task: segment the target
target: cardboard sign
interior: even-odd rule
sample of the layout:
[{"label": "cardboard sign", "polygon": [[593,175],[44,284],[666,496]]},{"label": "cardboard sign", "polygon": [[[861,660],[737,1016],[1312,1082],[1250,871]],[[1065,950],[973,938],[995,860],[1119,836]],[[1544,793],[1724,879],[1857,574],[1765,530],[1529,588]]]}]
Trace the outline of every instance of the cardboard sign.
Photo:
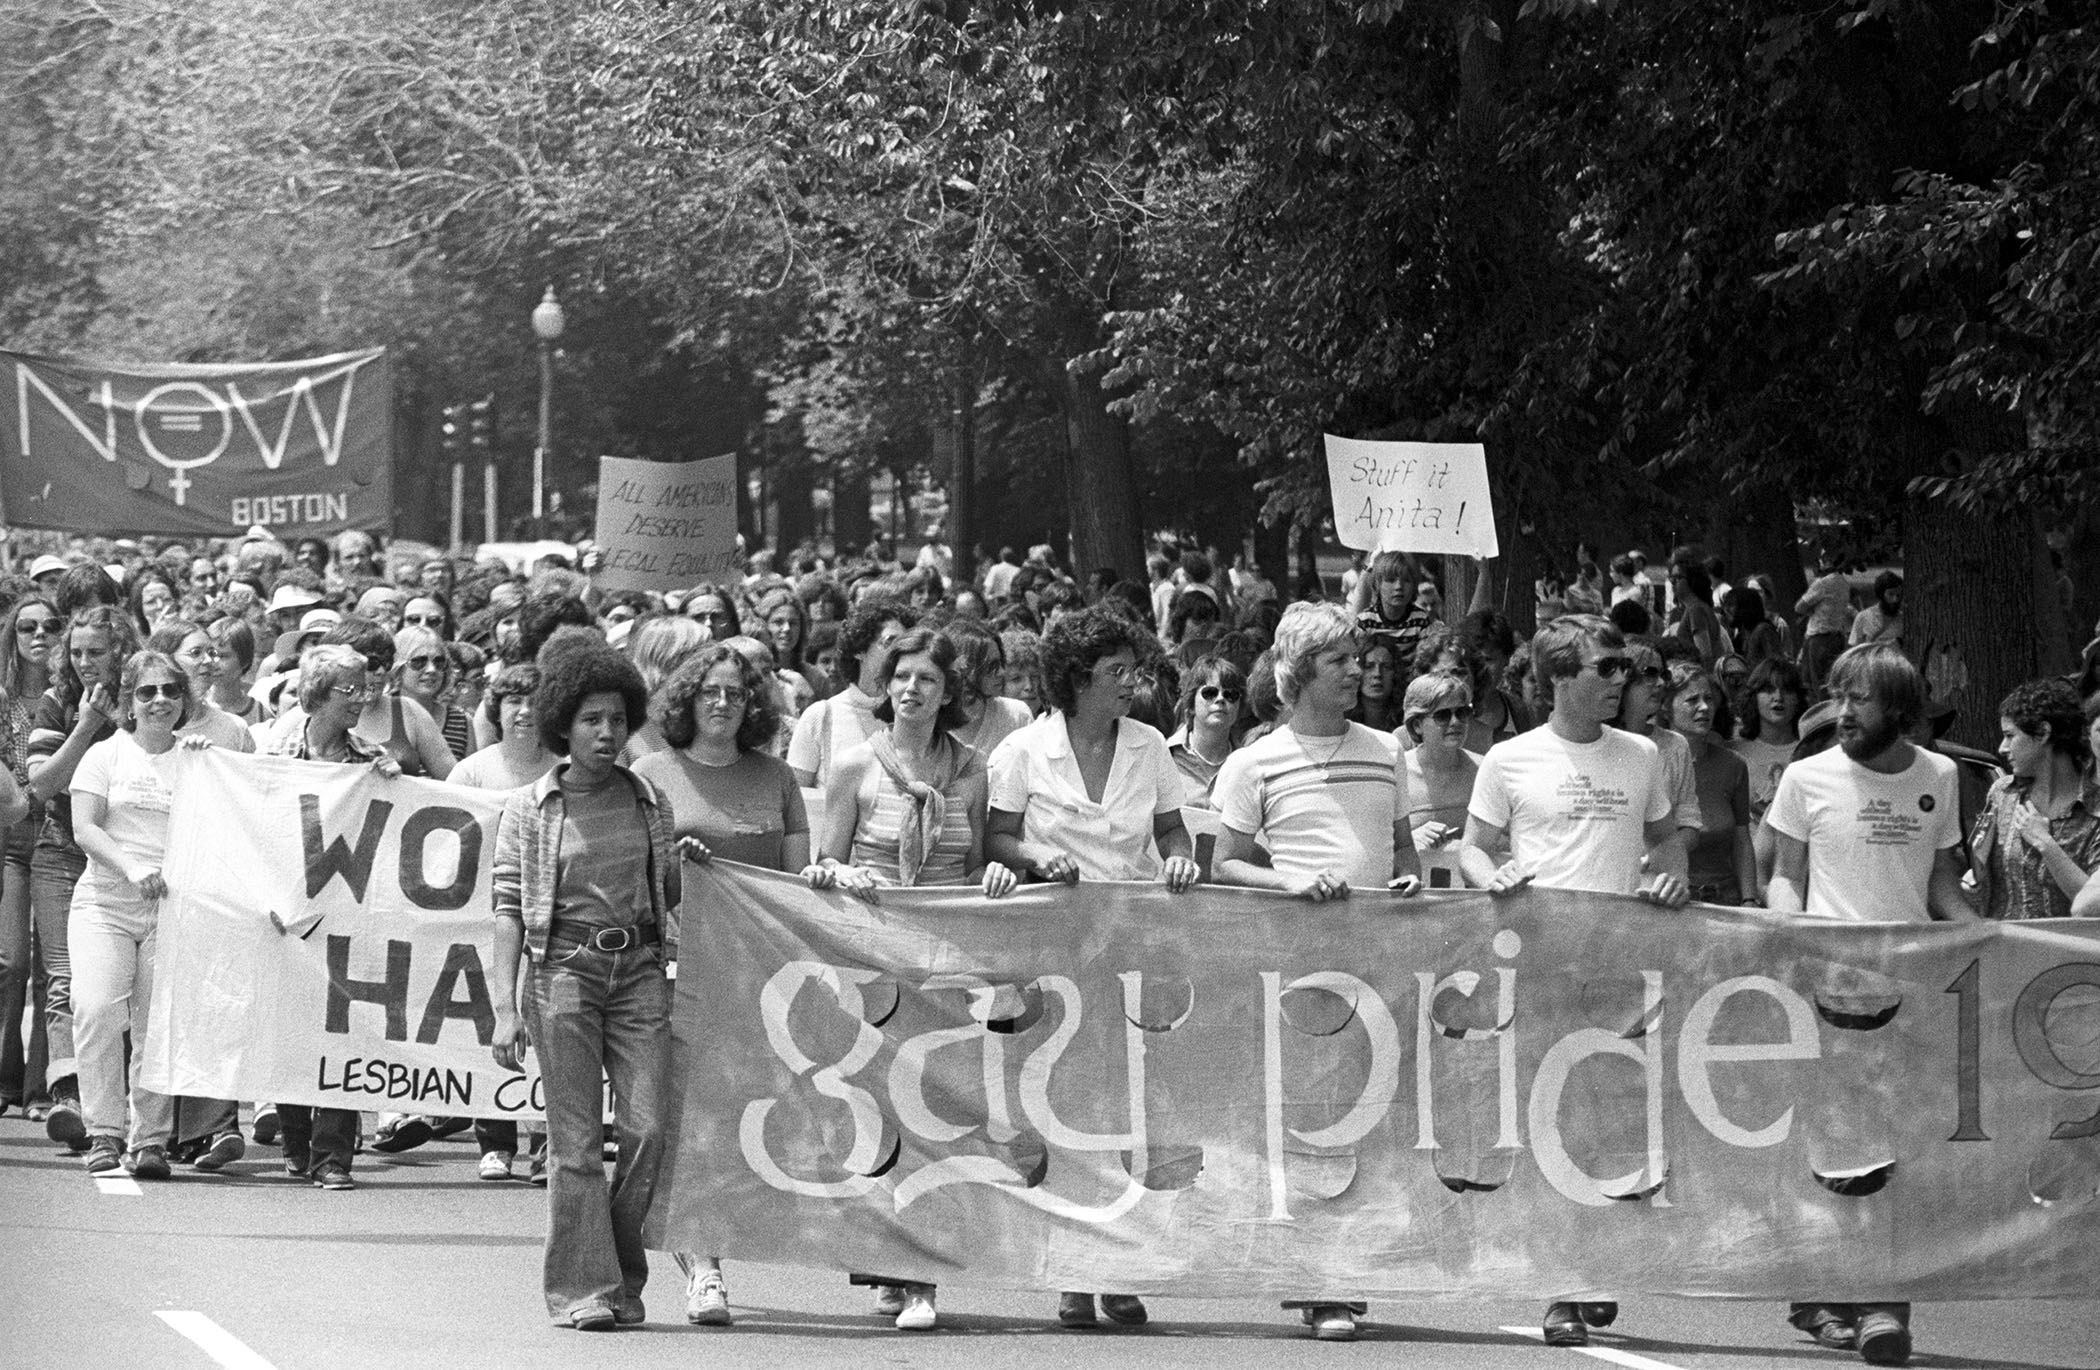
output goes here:
[{"label": "cardboard sign", "polygon": [[1490,558],[1500,555],[1483,445],[1368,441],[1324,435],[1336,536],[1345,547],[1372,552],[1389,551],[1453,554]]},{"label": "cardboard sign", "polygon": [[593,577],[600,587],[611,590],[670,591],[720,579],[738,569],[736,542],[736,460],[732,454],[684,463],[662,463],[601,456],[595,539],[603,558]]}]

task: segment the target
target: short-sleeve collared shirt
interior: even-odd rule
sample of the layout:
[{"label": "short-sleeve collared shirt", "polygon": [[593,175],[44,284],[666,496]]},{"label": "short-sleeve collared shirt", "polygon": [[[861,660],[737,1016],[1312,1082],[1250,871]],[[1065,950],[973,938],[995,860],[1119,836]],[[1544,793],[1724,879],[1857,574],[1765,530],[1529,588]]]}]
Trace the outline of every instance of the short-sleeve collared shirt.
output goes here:
[{"label": "short-sleeve collared shirt", "polygon": [[1100,801],[1091,800],[1073,753],[1065,713],[1055,709],[1007,737],[991,755],[989,807],[1022,815],[1025,839],[1053,845],[1076,859],[1082,880],[1146,881],[1156,878],[1163,865],[1153,832],[1156,816],[1180,811],[1184,783],[1163,736],[1151,726],[1129,717],[1117,721],[1114,757]]}]

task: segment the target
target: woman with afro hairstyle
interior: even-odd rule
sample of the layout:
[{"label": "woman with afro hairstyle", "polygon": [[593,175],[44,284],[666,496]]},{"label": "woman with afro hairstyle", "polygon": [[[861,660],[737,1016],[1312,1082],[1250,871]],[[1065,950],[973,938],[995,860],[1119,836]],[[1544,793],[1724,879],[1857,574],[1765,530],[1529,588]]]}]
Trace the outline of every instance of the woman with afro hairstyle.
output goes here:
[{"label": "woman with afro hairstyle", "polygon": [[[519,1070],[528,1027],[543,1081],[551,1171],[542,1292],[555,1325],[598,1332],[646,1320],[641,1294],[649,1272],[640,1230],[654,1194],[662,1158],[664,1089],[670,1039],[667,963],[676,957],[680,871],[673,810],[654,785],[618,763],[629,735],[646,716],[648,697],[634,664],[602,641],[577,633],[552,640],[541,654],[532,710],[541,742],[563,760],[531,786],[510,793],[498,825],[493,865],[496,1011],[493,1053],[499,1067]],[[601,1079],[610,1076],[619,1149],[609,1193],[602,1158]]]}]

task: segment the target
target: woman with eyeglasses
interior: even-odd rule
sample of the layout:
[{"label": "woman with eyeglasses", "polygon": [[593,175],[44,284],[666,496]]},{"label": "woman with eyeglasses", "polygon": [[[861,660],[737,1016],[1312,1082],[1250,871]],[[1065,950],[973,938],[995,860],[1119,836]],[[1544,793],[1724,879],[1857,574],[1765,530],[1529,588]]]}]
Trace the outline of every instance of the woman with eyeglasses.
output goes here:
[{"label": "woman with eyeglasses", "polygon": [[[381,747],[408,774],[446,780],[455,764],[454,754],[436,722],[420,704],[384,689],[397,660],[394,635],[375,620],[352,616],[344,619],[322,637],[323,644],[345,646],[366,662],[369,672],[355,729],[363,740]],[[296,729],[298,718],[288,714],[289,726]]]},{"label": "woman with eyeglasses", "polygon": [[1403,713],[1400,704],[1399,666],[1394,648],[1390,642],[1373,637],[1367,642],[1360,661],[1362,671],[1357,702],[1347,715],[1350,721],[1360,723],[1380,731],[1392,732],[1402,725]]},{"label": "woman with eyeglasses", "polygon": [[1464,886],[1457,856],[1481,755],[1465,748],[1473,715],[1471,685],[1463,675],[1436,671],[1410,681],[1404,697],[1404,727],[1411,745],[1402,753],[1407,773],[1410,828],[1427,884],[1440,889]]},{"label": "woman with eyeglasses", "polygon": [[[172,1174],[167,1152],[174,1138],[175,1100],[137,1085],[143,1053],[133,1050],[127,1079],[125,1036],[142,1043],[150,1011],[159,905],[168,888],[162,873],[173,781],[169,761],[197,691],[173,656],[149,648],[132,654],[121,668],[120,731],[87,749],[70,779],[73,831],[88,861],[69,901],[69,941],[73,956],[75,1031],[89,1175],[117,1171],[129,1150],[129,1172],[140,1180],[166,1180]],[[223,1164],[241,1154],[238,1130],[223,1130],[229,1145]]]},{"label": "woman with eyeglasses", "polygon": [[215,745],[243,753],[252,753],[255,749],[252,733],[244,721],[220,708],[211,697],[219,675],[230,668],[220,647],[206,629],[189,620],[167,618],[145,643],[145,649],[166,655],[176,662],[193,690],[181,731],[183,735],[203,737]]},{"label": "woman with eyeglasses", "polygon": [[1212,791],[1218,774],[1234,747],[1233,729],[1246,693],[1245,676],[1236,664],[1223,656],[1201,656],[1184,675],[1177,708],[1178,728],[1167,740],[1169,753],[1183,779],[1182,805],[1192,808],[1212,809]]},{"label": "woman with eyeglasses", "polygon": [[[367,658],[345,644],[326,642],[307,649],[299,659],[298,712],[286,715],[261,743],[262,753],[337,764],[366,765],[389,780],[403,773],[400,763],[383,748],[355,732],[372,692],[373,671]],[[355,1188],[350,1169],[360,1120],[357,1110],[282,1104],[277,1105],[286,1175],[323,1189],[340,1191]]]},{"label": "woman with eyeglasses", "polygon": [[[883,653],[864,679],[875,699],[873,736],[838,753],[824,779],[824,825],[815,860],[802,872],[809,886],[871,897],[884,886],[978,885],[992,898],[1011,892],[1018,880],[1010,868],[984,854],[988,783],[984,757],[950,735],[963,721],[956,685],[958,671],[954,643],[935,629],[911,628],[886,644],[871,640],[863,650]],[[930,1330],[937,1322],[934,1286],[872,1275],[854,1275],[853,1282],[877,1287],[876,1312],[905,1330]],[[893,601],[874,600],[856,608],[856,618],[866,617],[867,637],[910,609]]]},{"label": "woman with eyeglasses", "polygon": [[418,626],[405,626],[394,635],[395,664],[392,676],[393,686],[400,697],[420,705],[436,724],[455,762],[463,760],[474,751],[473,723],[468,714],[447,701],[452,678],[450,657],[444,642],[436,631]]},{"label": "woman with eyeglasses", "polygon": [[1695,663],[1682,661],[1672,665],[1662,705],[1672,731],[1685,740],[1693,766],[1702,826],[1688,835],[1688,877],[1693,899],[1712,904],[1756,906],[1762,902],[1752,842],[1749,776],[1744,760],[1723,741],[1733,726],[1728,700],[1716,681]]},{"label": "woman with eyeglasses", "polygon": [[702,583],[689,592],[682,606],[682,613],[707,629],[710,640],[720,641],[741,632],[740,621],[732,597],[728,591],[710,583]]},{"label": "woman with eyeglasses", "polygon": [[[810,830],[802,795],[790,768],[766,750],[779,731],[779,715],[766,674],[728,643],[709,644],[677,670],[653,696],[649,710],[670,748],[637,760],[633,770],[665,794],[676,817],[674,832],[686,858],[704,862],[716,856],[777,871],[800,871],[810,863]],[[676,1258],[687,1277],[686,1320],[697,1325],[728,1326],[732,1319],[719,1259],[679,1251]]]},{"label": "woman with eyeglasses", "polygon": [[92,604],[79,610],[65,630],[56,680],[39,699],[33,716],[28,762],[32,793],[44,803],[45,815],[31,859],[31,902],[39,957],[46,979],[47,1072],[52,1102],[45,1120],[47,1136],[78,1151],[87,1145],[79,1109],[68,931],[71,897],[88,859],[74,840],[69,789],[77,766],[90,748],[114,735],[121,712],[117,694],[121,665],[139,646],[129,611],[107,604]]},{"label": "woman with eyeglasses", "polygon": [[133,573],[128,587],[127,598],[138,635],[142,638],[157,630],[163,620],[176,613],[181,596],[172,576],[158,565],[149,563],[140,567]]},{"label": "woman with eyeglasses", "polygon": [[[42,980],[33,976],[30,860],[41,822],[42,807],[29,790],[28,746],[32,730],[31,708],[50,684],[50,659],[63,623],[47,597],[32,593],[15,602],[0,623],[0,762],[25,801],[25,809],[6,832],[4,870],[0,870],[0,1112],[9,1106],[22,1106],[33,1121],[41,1121],[48,1108],[44,1075],[46,1045]],[[24,1008],[34,1007],[33,1028],[24,1036]]]},{"label": "woman with eyeglasses", "polygon": [[456,630],[449,596],[440,591],[425,589],[410,598],[403,609],[401,621],[403,628],[423,628],[438,636],[441,642],[450,643]]}]

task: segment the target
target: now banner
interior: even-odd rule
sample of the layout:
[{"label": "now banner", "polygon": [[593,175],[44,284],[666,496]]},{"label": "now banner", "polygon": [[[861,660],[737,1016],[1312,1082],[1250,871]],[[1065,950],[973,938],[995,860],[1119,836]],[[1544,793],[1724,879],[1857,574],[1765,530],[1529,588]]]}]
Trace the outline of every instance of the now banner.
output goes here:
[{"label": "now banner", "polygon": [[9,525],[109,535],[118,532],[235,536],[252,524],[265,525],[282,537],[391,526],[392,390],[384,348],[298,361],[246,364],[128,366],[0,351],[9,392],[0,447],[0,502]]},{"label": "now banner", "polygon": [[383,779],[369,767],[178,749],[148,1033],[142,1047],[142,1082],[161,1093],[484,1118],[542,1116],[538,1073],[502,1071],[491,1056],[495,996],[511,989],[494,983],[490,869],[503,795],[406,777]]},{"label": "now banner", "polygon": [[1186,1295],[1609,1297],[1645,1292],[1784,1300],[2090,1296],[2100,1270],[2100,928],[2076,924],[1852,925],[1536,888],[1508,896],[1363,892],[1324,907],[1245,890],[1118,885],[1027,888],[996,902],[967,890],[885,890],[876,904],[809,890],[796,878],[720,864],[688,871],[674,1024],[677,1137],[647,1226],[648,1245],[924,1281]]}]

